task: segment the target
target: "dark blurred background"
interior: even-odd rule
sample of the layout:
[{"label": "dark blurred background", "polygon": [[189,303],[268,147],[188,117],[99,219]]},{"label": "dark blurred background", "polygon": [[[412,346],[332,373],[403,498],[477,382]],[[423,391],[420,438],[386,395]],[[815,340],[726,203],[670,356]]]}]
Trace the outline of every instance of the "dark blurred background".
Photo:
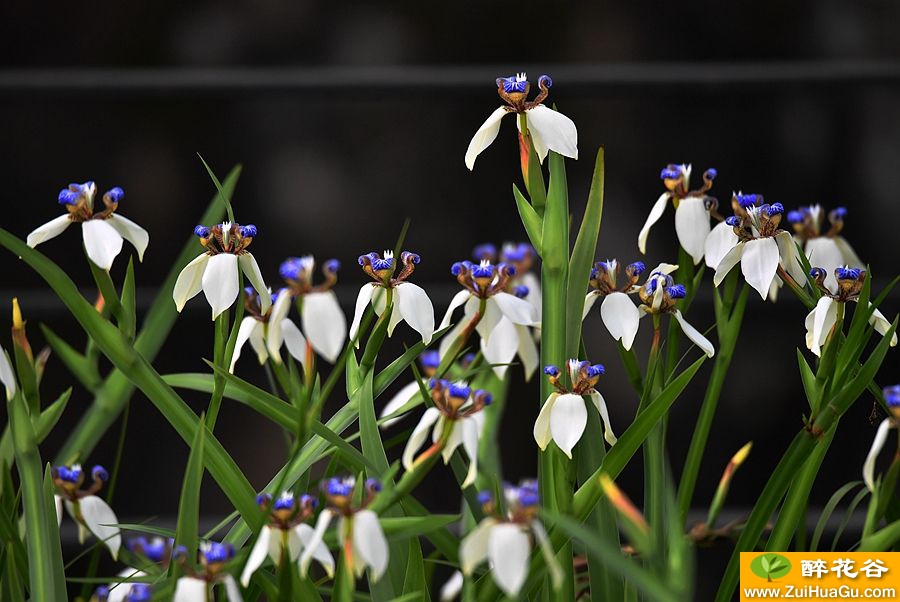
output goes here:
[{"label": "dark blurred background", "polygon": [[[406,247],[423,255],[415,279],[431,293],[439,319],[456,287],[447,269],[478,243],[525,239],[509,189],[520,180],[515,132],[510,121],[469,174],[462,158],[473,132],[498,104],[494,78],[522,70],[553,75],[552,101],[578,124],[581,160],[568,163],[572,208],[579,214],[587,194],[594,154],[601,144],[606,148],[606,208],[597,257],[652,263],[677,257],[671,207],[651,233],[647,258],[638,257],[636,235],[660,190],[659,169],[672,161],[719,169],[713,193],[726,203],[732,190],[761,193],[790,207],[812,203],[849,208],[844,234],[873,269],[876,287],[885,285],[899,270],[897,231],[900,178],[900,43],[895,36],[900,7],[895,1],[747,3],[464,2],[436,5],[413,2],[156,2],[119,4],[109,10],[82,3],[47,6],[7,2],[0,25],[0,163],[6,199],[1,225],[22,236],[60,212],[55,195],[68,181],[96,180],[101,191],[119,185],[127,192],[119,211],[151,232],[150,248],[138,271],[141,307],[146,308],[214,190],[196,154],[200,152],[220,175],[239,162],[245,166],[234,200],[238,220],[260,228],[252,249],[273,286],[282,257],[310,253],[345,263],[337,290],[348,316],[363,275],[355,270],[357,255],[392,245],[406,216],[413,220]],[[803,346],[805,309],[785,291],[776,305],[751,298],[741,342],[722,399],[697,490],[695,507],[706,508],[722,469],[733,452],[750,439],[756,447],[732,487],[729,504],[737,515],[751,506],[807,410],[796,370],[795,346]],[[135,395],[115,509],[127,521],[175,515],[187,448],[142,394]],[[256,487],[262,487],[284,460],[284,442],[271,425],[239,405],[227,402],[216,431]],[[809,503],[820,507],[838,486],[859,476],[873,432],[872,399],[863,398],[847,416]],[[19,297],[36,342],[40,321],[77,343],[77,326],[33,272],[6,256],[0,298]],[[536,387],[514,384],[500,439],[507,479],[514,480],[536,472],[531,429],[537,412]],[[190,303],[155,365],[162,373],[205,370],[200,358],[211,356],[212,330],[206,303],[200,297]],[[590,358],[608,365],[603,387],[617,432],[624,431],[638,404],[596,312],[585,323]],[[672,416],[669,447],[675,475],[680,471],[704,389],[695,385],[677,402]],[[75,230],[41,247],[90,293],[91,279]],[[458,487],[442,466],[417,493],[435,511],[454,510]],[[49,459],[91,399],[77,387],[64,420],[42,450]],[[214,521],[232,509],[212,482],[203,491],[203,509]],[[713,322],[708,288],[690,311],[690,321],[703,330]],[[51,398],[71,382],[59,362],[52,359],[44,393]],[[640,500],[641,464],[635,460],[621,478],[623,489]],[[87,462],[111,464],[117,435],[115,427]],[[238,371],[263,385],[262,374],[248,354]],[[390,349],[415,340],[410,330],[400,326]],[[881,381],[896,382],[896,358],[889,356]],[[883,312],[892,319],[900,304],[893,292]],[[121,279],[129,246],[113,268]],[[646,355],[648,333],[641,333],[636,349]],[[186,396],[199,413],[207,400]]]}]

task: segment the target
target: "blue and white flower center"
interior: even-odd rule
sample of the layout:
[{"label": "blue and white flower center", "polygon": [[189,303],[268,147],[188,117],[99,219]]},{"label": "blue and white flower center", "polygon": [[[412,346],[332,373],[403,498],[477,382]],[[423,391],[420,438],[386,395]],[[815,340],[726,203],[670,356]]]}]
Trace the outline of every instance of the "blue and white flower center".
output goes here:
[{"label": "blue and white flower center", "polygon": [[73,183],[66,188],[61,190],[58,196],[58,202],[66,208],[72,221],[83,222],[93,219],[108,219],[116,210],[120,201],[124,198],[124,190],[119,187],[114,187],[104,193],[102,198],[105,208],[101,211],[94,213],[94,200],[97,190],[96,185],[92,180],[81,184]]},{"label": "blue and white flower center", "polygon": [[224,222],[211,227],[199,225],[194,228],[194,233],[199,239],[201,244],[209,255],[216,255],[222,253],[241,255],[247,252],[246,250],[252,242],[257,233],[257,227],[251,224],[245,225],[229,222]]},{"label": "blue and white flower center", "polygon": [[532,101],[528,101],[527,97],[530,90],[530,84],[525,73],[518,73],[514,76],[497,78],[496,82],[499,96],[507,103],[506,111],[521,113],[542,104],[546,99],[553,84],[552,79],[546,75],[541,75],[538,80],[539,92]]},{"label": "blue and white flower center", "polygon": [[420,256],[414,252],[403,251],[400,256],[400,263],[402,267],[399,273],[396,273],[396,263],[392,251],[386,249],[382,255],[373,252],[360,256],[358,262],[364,272],[374,280],[374,284],[391,288],[407,280],[414,271],[416,266],[420,261]]},{"label": "blue and white flower center", "polygon": [[451,265],[451,273],[455,276],[460,285],[479,298],[486,299],[501,292],[506,292],[511,279],[517,272],[514,266],[504,263],[495,265],[485,258],[477,264],[469,261],[458,262]]}]

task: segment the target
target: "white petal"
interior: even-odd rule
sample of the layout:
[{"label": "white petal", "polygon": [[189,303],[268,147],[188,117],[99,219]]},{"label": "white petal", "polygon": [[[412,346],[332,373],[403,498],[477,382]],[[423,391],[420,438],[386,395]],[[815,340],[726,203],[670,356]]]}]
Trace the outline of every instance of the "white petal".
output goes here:
[{"label": "white petal", "polygon": [[[379,418],[383,418],[392,414],[407,404],[420,393],[420,384],[414,381],[401,388],[385,405],[380,413]],[[380,428],[384,429],[394,424],[404,417],[402,415],[385,421],[381,423]]]},{"label": "white petal", "polygon": [[480,428],[477,420],[474,418],[464,418],[460,420],[457,428],[461,431],[462,444],[469,458],[469,468],[466,478],[460,486],[464,489],[473,484],[477,476],[478,444],[478,440]]},{"label": "white petal", "polygon": [[623,346],[626,350],[630,350],[639,327],[640,312],[626,293],[614,292],[605,297],[601,305],[600,311],[602,320],[610,334],[615,340],[621,340]]},{"label": "white petal", "polygon": [[465,163],[469,170],[473,170],[475,161],[478,155],[494,141],[499,131],[501,120],[508,112],[505,107],[500,107],[495,109],[483,124],[479,128],[470,142],[465,155]]},{"label": "white petal", "polygon": [[[234,372],[234,366],[240,357],[243,346],[250,338],[253,331],[257,329],[261,331],[264,325],[253,317],[246,317],[242,319],[235,341],[235,345],[229,370],[230,374]],[[262,363],[266,360],[264,359],[259,363]]]},{"label": "white petal", "polygon": [[146,230],[131,220],[124,217],[114,212],[106,222],[116,230],[124,239],[129,241],[134,246],[138,253],[139,259],[141,262],[149,242],[149,235]]},{"label": "white petal", "polygon": [[874,439],[863,466],[863,478],[866,485],[870,491],[874,491],[875,486],[874,469],[876,460],[886,441],[891,425],[891,418],[886,418],[880,424],[878,428]]},{"label": "white petal", "polygon": [[173,602],[207,602],[208,598],[208,593],[206,581],[191,577],[181,577],[177,582]]},{"label": "white petal", "polygon": [[497,523],[495,519],[488,517],[480,522],[469,534],[464,537],[460,544],[459,553],[460,568],[465,575],[471,575],[473,569],[486,559],[488,555],[488,543],[490,532]]},{"label": "white petal", "polygon": [[767,297],[770,286],[777,270],[780,256],[777,243],[771,238],[763,238],[750,241],[745,244],[741,260],[741,269],[746,281],[759,293],[764,301]]},{"label": "white petal", "polygon": [[403,282],[395,288],[395,304],[399,301],[398,305],[400,314],[407,323],[422,336],[422,340],[427,346],[431,341],[434,331],[434,311],[432,303],[426,292],[418,285],[408,282]]},{"label": "white petal", "polygon": [[88,529],[100,540],[108,547],[114,559],[117,558],[121,542],[120,528],[116,526],[119,522],[115,514],[105,501],[96,496],[90,495],[79,499],[79,507],[81,515]]},{"label": "white petal", "polygon": [[716,352],[711,342],[701,333],[686,321],[680,311],[676,309],[673,314],[685,335],[709,357],[713,357]]},{"label": "white petal", "polygon": [[[457,421],[449,422],[449,434],[441,452],[445,464],[449,463],[453,454],[462,443],[462,431],[461,424]],[[432,434],[433,441],[438,441],[447,421],[442,417],[436,422]]]},{"label": "white petal", "polygon": [[778,246],[782,264],[789,275],[798,283],[802,286],[806,281],[806,275],[798,256],[797,248],[793,238],[787,231],[781,231],[774,237]]},{"label": "white petal", "polygon": [[554,392],[550,394],[541,409],[535,423],[533,430],[533,434],[536,442],[541,450],[545,450],[552,438],[550,426],[550,419],[554,404],[559,394]]},{"label": "white petal", "polygon": [[91,261],[100,268],[109,271],[115,258],[121,251],[123,243],[123,238],[106,220],[92,219],[82,223],[82,234],[86,252]]},{"label": "white petal", "polygon": [[236,256],[228,253],[222,253],[210,257],[202,277],[202,287],[206,298],[212,309],[212,319],[215,320],[220,314],[233,305],[239,294],[238,260]]},{"label": "white petal", "polygon": [[440,602],[449,602],[457,598],[461,593],[464,583],[464,578],[461,571],[455,571],[440,589],[439,598]]},{"label": "white petal", "polygon": [[307,348],[307,342],[300,330],[290,319],[285,319],[281,321],[281,332],[283,341],[292,357],[305,366],[306,362]]},{"label": "white petal", "polygon": [[612,429],[607,406],[605,400],[599,392],[594,390],[590,394],[590,398],[600,414],[604,427],[604,438],[610,445],[614,445],[618,441]]},{"label": "white petal", "polygon": [[596,302],[601,296],[598,292],[592,291],[586,294],[583,310],[582,320],[584,320],[588,315]]},{"label": "white petal", "polygon": [[704,247],[704,251],[706,264],[709,268],[716,269],[721,261],[730,250],[737,244],[739,240],[738,236],[734,233],[734,228],[723,221],[713,227],[706,239]]},{"label": "white petal", "polygon": [[[334,575],[335,561],[328,547],[320,540],[317,545],[313,548],[313,557],[323,568],[331,579]],[[309,548],[313,540],[314,534],[314,530],[308,525],[302,523],[294,528],[294,533],[298,536],[304,548]]]},{"label": "white petal", "polygon": [[[476,330],[481,338],[486,340],[496,325],[504,316],[497,303],[494,297],[486,299],[484,312],[480,320],[476,326]],[[480,305],[480,301],[473,297],[466,303],[466,315],[474,316],[477,312]]]},{"label": "white petal", "polygon": [[464,289],[455,294],[451,301],[449,306],[438,328],[439,330],[445,328],[450,325],[453,312],[472,297],[471,293],[468,290]]},{"label": "white petal", "polygon": [[860,259],[852,247],[846,239],[840,236],[835,236],[833,240],[841,252],[843,259],[843,265],[847,265],[851,267],[864,268],[866,267],[864,262]]},{"label": "white petal", "polygon": [[353,515],[353,544],[355,560],[360,560],[371,568],[371,580],[376,581],[382,576],[388,565],[389,555],[389,550],[387,542],[376,513],[370,510],[360,510]]},{"label": "white petal", "polygon": [[502,523],[494,526],[490,531],[488,542],[488,555],[493,568],[493,577],[499,588],[511,597],[516,597],[526,578],[528,571],[528,564],[531,548],[528,536],[519,525],[512,523]]},{"label": "white petal", "polygon": [[[872,314],[869,319],[869,323],[874,327],[875,331],[884,336],[888,331],[892,324],[878,309],[874,309]],[[896,346],[898,342],[898,337],[896,331],[892,336],[890,346]]]},{"label": "white petal", "polygon": [[651,228],[660,218],[664,212],[670,197],[670,192],[664,192],[654,204],[638,236],[638,246],[641,253],[646,255],[646,242]]},{"label": "white petal", "polygon": [[302,577],[306,576],[311,561],[315,555],[317,547],[322,543],[324,534],[328,527],[333,516],[333,512],[326,508],[321,511],[317,520],[315,530],[313,534],[305,544],[305,547],[299,561],[300,573]]},{"label": "white petal", "polygon": [[526,326],[516,325],[516,329],[518,337],[518,343],[517,354],[522,364],[526,382],[529,381],[537,369],[540,362],[538,349],[534,339]]},{"label": "white petal", "polygon": [[28,234],[26,241],[27,245],[32,248],[59,235],[69,227],[73,222],[70,218],[68,212],[40,226]]},{"label": "white petal", "polygon": [[[268,526],[264,526],[261,530],[259,535],[249,555],[241,575],[240,581],[244,588],[248,586],[252,575],[263,563],[269,554],[269,547],[272,534],[272,528]],[[279,532],[276,536],[281,536]]]},{"label": "white petal", "polygon": [[837,282],[834,275],[834,270],[844,265],[844,259],[843,254],[834,240],[823,236],[806,240],[804,251],[812,267],[820,267],[824,269],[826,273],[825,284],[832,292],[836,292],[837,288]]},{"label": "white petal", "polygon": [[830,332],[836,322],[837,306],[833,300],[829,297],[823,296],[818,301],[814,311],[810,350],[817,356],[821,356],[821,348],[825,343]]},{"label": "white petal", "polygon": [[409,471],[413,469],[413,464],[416,453],[428,437],[428,431],[441,415],[439,410],[433,407],[425,410],[425,412],[408,439],[402,457],[402,463],[405,469]]},{"label": "white petal", "polygon": [[317,353],[323,357],[330,363],[334,364],[340,355],[347,337],[347,323],[337,298],[333,291],[307,293],[303,299],[302,316],[302,326],[308,340]]},{"label": "white petal", "polygon": [[583,399],[580,395],[564,394],[557,398],[550,413],[550,429],[554,440],[559,448],[571,459],[572,455],[572,449],[582,436],[587,422],[587,411]]},{"label": "white petal", "polygon": [[176,305],[177,312],[181,312],[186,302],[198,294],[202,289],[202,278],[210,256],[205,253],[197,257],[185,266],[179,274],[173,289],[173,299]]},{"label": "white petal", "polygon": [[[561,113],[543,105],[538,105],[526,112],[527,123],[529,131],[534,141],[535,149],[549,149],[561,155],[577,160],[578,156],[577,143],[577,128],[573,121]],[[547,153],[543,150],[543,154],[538,153],[541,163]]]},{"label": "white petal", "polygon": [[482,339],[482,352],[486,361],[491,364],[495,365],[494,370],[499,378],[503,378],[509,365],[514,359],[519,346],[519,336],[515,325],[504,316],[497,324],[487,340]]},{"label": "white petal", "polygon": [[0,347],[0,382],[4,385],[8,401],[14,396],[17,389],[16,379],[8,356],[5,350]]},{"label": "white petal", "polygon": [[438,348],[439,354],[442,361],[449,351],[452,344],[453,344],[466,328],[467,322],[465,321],[461,321],[455,325],[445,334],[441,338]]},{"label": "white petal", "polygon": [[[376,285],[369,283],[365,283],[360,290],[355,305],[354,317],[348,335],[351,340],[357,337],[362,317],[368,304],[372,301],[372,297],[376,289]],[[356,348],[360,348],[358,339],[356,342]]]},{"label": "white petal", "polygon": [[56,510],[56,514],[58,526],[60,525],[62,520],[63,514],[63,499],[59,495],[55,495],[54,498]]},{"label": "white petal", "polygon": [[681,200],[675,212],[675,221],[676,233],[680,244],[693,259],[695,266],[703,259],[706,239],[710,233],[709,213],[706,208],[704,199],[700,197],[689,197]]},{"label": "white petal", "polygon": [[500,292],[491,297],[505,317],[513,323],[528,326],[540,326],[540,317],[535,307],[530,303],[511,294],[504,292]]},{"label": "white petal", "polygon": [[226,573],[221,579],[221,583],[223,583],[226,591],[226,597],[229,602],[244,602],[237,584],[233,577]]},{"label": "white petal", "polygon": [[290,311],[290,308],[293,302],[293,297],[285,291],[277,297],[276,302],[273,304],[266,327],[265,338],[268,353],[277,363],[281,363],[281,355],[280,351],[284,341],[282,329],[282,325]]},{"label": "white petal", "polygon": [[[300,533],[304,531],[310,539],[314,534],[314,529],[305,523],[301,523],[287,532],[287,538],[288,556],[291,561],[296,561],[299,557],[303,550],[304,546]],[[279,544],[279,549],[275,550],[270,544],[270,556],[273,560],[280,559],[281,548],[284,544]]]},{"label": "white petal", "polygon": [[663,263],[659,263],[650,273],[652,274],[657,273],[668,275],[674,273],[680,266],[676,264]]},{"label": "white petal", "polygon": [[730,271],[740,262],[746,243],[740,242],[729,250],[717,265],[713,280],[715,286],[719,286]]},{"label": "white petal", "polygon": [[238,256],[238,261],[243,272],[259,296],[260,304],[260,311],[263,315],[267,313],[271,306],[271,296],[269,289],[264,280],[257,262],[252,254],[248,252]]}]

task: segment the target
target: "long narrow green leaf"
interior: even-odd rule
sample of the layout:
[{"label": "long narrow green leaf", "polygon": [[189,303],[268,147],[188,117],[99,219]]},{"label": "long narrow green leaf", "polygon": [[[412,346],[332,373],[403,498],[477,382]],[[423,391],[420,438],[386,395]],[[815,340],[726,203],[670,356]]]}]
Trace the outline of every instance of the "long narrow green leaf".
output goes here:
[{"label": "long narrow green leaf", "polygon": [[79,352],[44,324],[39,325],[47,343],[53,351],[54,355],[60,359],[72,375],[89,391],[94,391],[103,383],[95,361]]},{"label": "long narrow green leaf", "polygon": [[900,519],[891,523],[885,527],[863,539],[857,549],[860,552],[866,552],[887,551],[892,549],[900,539]]},{"label": "long narrow green leaf", "polygon": [[590,278],[591,266],[597,246],[603,212],[604,192],[604,150],[601,146],[597,153],[594,170],[584,216],[573,249],[568,268],[566,331],[566,349],[568,357],[576,357],[581,337],[584,300]]},{"label": "long narrow green leaf", "polygon": [[178,517],[175,540],[176,544],[185,546],[188,550],[186,558],[196,558],[199,532],[199,514],[200,492],[203,475],[203,463],[205,434],[204,418],[202,414],[194,438],[191,444],[189,457],[184,475],[182,489],[179,501]]},{"label": "long narrow green leaf", "polygon": [[354,403],[358,408],[362,450],[363,454],[375,469],[375,473],[370,475],[380,479],[389,469],[389,464],[383,447],[374,409],[373,386],[373,376],[371,370],[365,376],[354,397]]},{"label": "long narrow green leaf", "polygon": [[135,279],[133,257],[130,257],[122,290],[120,304],[119,327],[124,336],[130,340],[134,339],[136,332],[136,304]]},{"label": "long narrow green leaf", "polygon": [[[379,372],[374,378],[374,396],[377,400],[384,392],[429,346],[420,341],[409,348],[400,356]],[[452,324],[442,329],[435,331],[432,341],[436,341],[453,327]]]},{"label": "long narrow green leaf", "polygon": [[66,596],[61,550],[56,521],[55,503],[51,502],[52,514],[48,509],[42,464],[30,418],[21,395],[17,392],[8,403],[8,413],[12,430],[16,461],[22,490],[22,499],[29,566],[29,590],[33,600],[65,600]]},{"label": "long narrow green leaf", "polygon": [[550,524],[560,529],[569,537],[583,542],[588,554],[607,566],[611,571],[620,575],[630,583],[643,592],[648,599],[663,602],[676,602],[680,599],[655,575],[624,555],[619,547],[602,539],[579,522],[568,517],[557,514],[551,511],[545,510],[541,514]]},{"label": "long narrow green leaf", "polygon": [[[99,440],[116,419],[135,390],[135,384],[119,369],[112,371],[97,390],[92,404],[76,426],[56,456],[60,463],[71,463],[89,456]],[[150,362],[155,358],[167,337],[178,315],[172,300],[171,292],[182,268],[201,252],[195,236],[191,235],[162,284],[143,322],[141,330],[134,343],[134,349]],[[210,224],[221,221],[225,211],[216,193],[197,223]],[[242,170],[239,165],[231,170],[223,183],[222,190],[224,197],[230,199]]]},{"label": "long narrow green leaf", "polygon": [[812,538],[810,541],[809,551],[818,551],[818,545],[830,519],[835,509],[846,496],[855,488],[861,485],[862,481],[851,481],[838,489],[832,496],[823,508],[814,530]]},{"label": "long narrow green leaf", "polygon": [[531,243],[539,255],[541,255],[543,241],[542,237],[543,225],[542,219],[534,209],[515,184],[513,184],[513,195],[524,227]]}]

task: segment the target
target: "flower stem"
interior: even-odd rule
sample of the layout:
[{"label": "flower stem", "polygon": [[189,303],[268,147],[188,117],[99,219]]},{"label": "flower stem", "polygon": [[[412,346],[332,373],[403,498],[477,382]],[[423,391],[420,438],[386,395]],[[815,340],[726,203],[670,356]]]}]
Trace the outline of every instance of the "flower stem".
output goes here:
[{"label": "flower stem", "polygon": [[[387,335],[387,332],[393,310],[393,288],[387,287],[383,289],[386,295],[384,310],[382,314],[378,319],[367,342],[363,355],[360,361],[360,372],[363,376],[370,371],[373,367],[379,351]],[[377,295],[378,291],[374,294]]]}]

